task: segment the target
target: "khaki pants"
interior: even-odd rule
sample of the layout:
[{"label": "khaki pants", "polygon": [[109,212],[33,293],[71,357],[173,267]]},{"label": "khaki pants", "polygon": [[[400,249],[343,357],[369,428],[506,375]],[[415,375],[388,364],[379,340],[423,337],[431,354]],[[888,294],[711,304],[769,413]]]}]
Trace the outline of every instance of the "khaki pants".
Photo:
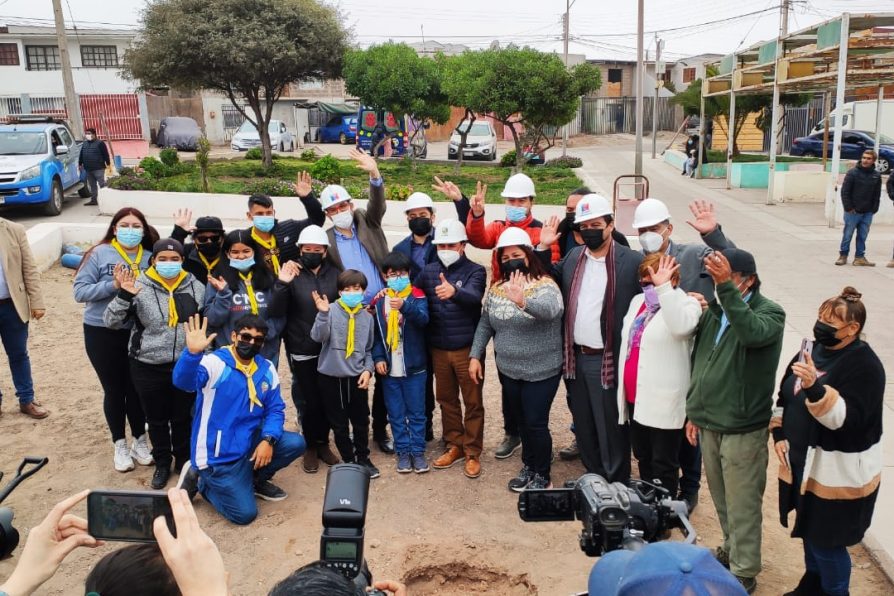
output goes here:
[{"label": "khaki pants", "polygon": [[730,568],[733,574],[742,577],[755,577],[761,570],[761,543],[762,503],[766,482],[766,471],[768,463],[768,429],[764,428],[749,433],[735,434],[724,434],[702,429],[700,433],[700,441],[707,480],[723,533],[723,550],[729,554]]},{"label": "khaki pants", "polygon": [[[484,411],[482,385],[473,383],[468,373],[470,346],[462,349],[449,351],[432,348],[432,360],[436,385],[436,399],[441,408],[443,435],[448,446],[453,445],[461,448],[466,456],[480,457],[483,446]],[[462,405],[459,399],[460,390],[462,394]]]}]

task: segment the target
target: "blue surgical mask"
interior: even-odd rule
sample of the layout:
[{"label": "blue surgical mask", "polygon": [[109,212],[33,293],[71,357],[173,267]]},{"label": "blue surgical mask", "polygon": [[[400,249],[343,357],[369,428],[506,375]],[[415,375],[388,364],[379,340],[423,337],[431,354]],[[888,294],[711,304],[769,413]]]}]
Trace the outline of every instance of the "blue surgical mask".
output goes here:
[{"label": "blue surgical mask", "polygon": [[340,294],[341,301],[342,301],[346,307],[353,309],[362,302],[363,292],[351,291],[345,291]]},{"label": "blue surgical mask", "polygon": [[163,278],[168,279],[172,279],[178,276],[182,270],[182,262],[173,262],[167,261],[165,262],[156,262],[154,266],[157,273]]},{"label": "blue surgical mask", "polygon": [[410,285],[410,281],[407,275],[387,279],[387,284],[388,288],[398,293],[401,292]]},{"label": "blue surgical mask", "polygon": [[521,222],[528,217],[528,213],[527,208],[523,207],[511,206],[506,206],[506,216],[508,221],[515,223]]},{"label": "blue surgical mask", "polygon": [[270,232],[273,228],[275,224],[275,220],[274,216],[263,216],[259,215],[257,216],[253,216],[253,226],[258,230],[262,232],[266,233]]},{"label": "blue surgical mask", "polygon": [[229,260],[230,266],[238,271],[243,272],[250,270],[255,264],[254,256],[244,259],[236,259],[230,258]]},{"label": "blue surgical mask", "polygon": [[143,238],[144,233],[142,228],[133,228],[119,227],[116,231],[116,238],[120,244],[126,248],[133,248],[140,244]]}]

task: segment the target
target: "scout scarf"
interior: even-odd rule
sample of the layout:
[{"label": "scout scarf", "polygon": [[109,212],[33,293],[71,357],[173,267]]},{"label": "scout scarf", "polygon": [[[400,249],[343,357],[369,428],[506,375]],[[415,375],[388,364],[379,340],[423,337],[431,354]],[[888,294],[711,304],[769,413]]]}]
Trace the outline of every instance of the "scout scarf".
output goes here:
[{"label": "scout scarf", "polygon": [[277,249],[275,236],[271,234],[270,240],[268,241],[263,240],[257,233],[256,229],[252,226],[251,231],[251,238],[255,241],[270,254],[271,262],[274,274],[278,276],[280,269],[280,264],[277,256],[279,251]]},{"label": "scout scarf", "polygon": [[174,298],[174,293],[189,273],[182,271],[172,283],[167,281],[158,274],[154,266],[145,271],[146,277],[155,281],[164,287],[169,292],[168,305],[168,327],[175,327],[178,323],[178,315],[176,310],[176,306]]},{"label": "scout scarf", "polygon": [[239,275],[245,286],[249,301],[252,315],[258,315],[258,302],[253,288],[252,281],[253,272],[249,272],[248,275],[241,273]]},{"label": "scout scarf", "polygon": [[256,404],[259,407],[264,407],[257,395],[257,391],[253,379],[253,375],[258,369],[258,365],[254,359],[247,365],[241,364],[236,353],[233,345],[229,345],[229,349],[234,359],[234,365],[237,370],[245,375],[247,383],[247,388],[251,411]]},{"label": "scout scarf", "polygon": [[346,343],[346,359],[350,357],[354,351],[355,347],[355,315],[364,307],[361,303],[352,309],[347,306],[340,298],[337,302],[349,316]]},{"label": "scout scarf", "polygon": [[210,276],[213,270],[218,264],[220,261],[220,255],[217,256],[213,261],[209,262],[201,252],[196,251],[201,261],[205,267],[209,276]]},{"label": "scout scarf", "polygon": [[[399,326],[400,312],[398,309],[391,308],[388,315],[387,326],[386,345],[390,346],[392,352],[396,351],[398,347],[400,338],[400,324]],[[409,285],[401,291],[397,292],[389,288],[385,294],[390,298],[400,298],[405,300],[410,294],[413,286]]]},{"label": "scout scarf", "polygon": [[123,246],[119,243],[117,239],[112,239],[110,244],[119,254],[127,264],[135,276],[138,276],[140,272],[139,267],[142,260],[144,248],[139,244],[135,259],[131,260]]}]

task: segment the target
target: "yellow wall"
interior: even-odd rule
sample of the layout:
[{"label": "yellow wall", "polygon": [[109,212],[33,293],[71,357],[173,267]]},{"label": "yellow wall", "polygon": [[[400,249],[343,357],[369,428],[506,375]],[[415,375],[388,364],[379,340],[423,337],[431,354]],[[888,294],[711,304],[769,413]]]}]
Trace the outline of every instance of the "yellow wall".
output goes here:
[{"label": "yellow wall", "polygon": [[[737,138],[737,144],[740,151],[762,151],[763,147],[763,132],[755,123],[759,113],[752,113],[748,117]],[[728,147],[728,140],[726,132],[727,128],[727,115],[715,117],[714,133],[712,139],[712,149],[725,151]]]}]

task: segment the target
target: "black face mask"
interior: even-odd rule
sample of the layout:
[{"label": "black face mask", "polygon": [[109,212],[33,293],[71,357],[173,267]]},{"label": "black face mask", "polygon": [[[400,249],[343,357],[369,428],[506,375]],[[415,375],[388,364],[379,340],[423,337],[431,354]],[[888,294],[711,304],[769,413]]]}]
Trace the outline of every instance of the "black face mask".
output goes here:
[{"label": "black face mask", "polygon": [[818,343],[826,347],[832,347],[844,341],[836,337],[835,334],[837,333],[838,329],[819,320],[817,320],[813,329],[815,340]]},{"label": "black face mask", "polygon": [[418,217],[409,221],[409,229],[414,235],[421,236],[425,236],[429,234],[432,228],[431,219],[426,217]]},{"label": "black face mask", "polygon": [[507,277],[517,270],[524,274],[528,274],[528,265],[526,265],[524,258],[515,258],[500,263],[502,274]]},{"label": "black face mask", "polygon": [[595,251],[599,250],[605,243],[609,239],[605,237],[605,229],[589,229],[587,230],[581,230],[580,233],[583,240],[588,249]]},{"label": "black face mask", "polygon": [[321,265],[324,257],[323,253],[304,252],[300,256],[300,260],[303,267],[311,270],[315,269]]},{"label": "black face mask", "polygon": [[241,340],[236,342],[235,346],[235,350],[239,357],[245,360],[253,359],[260,351],[261,345],[254,343],[243,342]]},{"label": "black face mask", "polygon": [[572,212],[570,213],[566,213],[565,219],[566,225],[573,227],[574,225],[575,214],[576,213]]},{"label": "black face mask", "polygon": [[199,253],[208,258],[218,256],[221,250],[221,246],[219,242],[212,242],[214,243],[202,244],[197,244],[196,247]]}]

